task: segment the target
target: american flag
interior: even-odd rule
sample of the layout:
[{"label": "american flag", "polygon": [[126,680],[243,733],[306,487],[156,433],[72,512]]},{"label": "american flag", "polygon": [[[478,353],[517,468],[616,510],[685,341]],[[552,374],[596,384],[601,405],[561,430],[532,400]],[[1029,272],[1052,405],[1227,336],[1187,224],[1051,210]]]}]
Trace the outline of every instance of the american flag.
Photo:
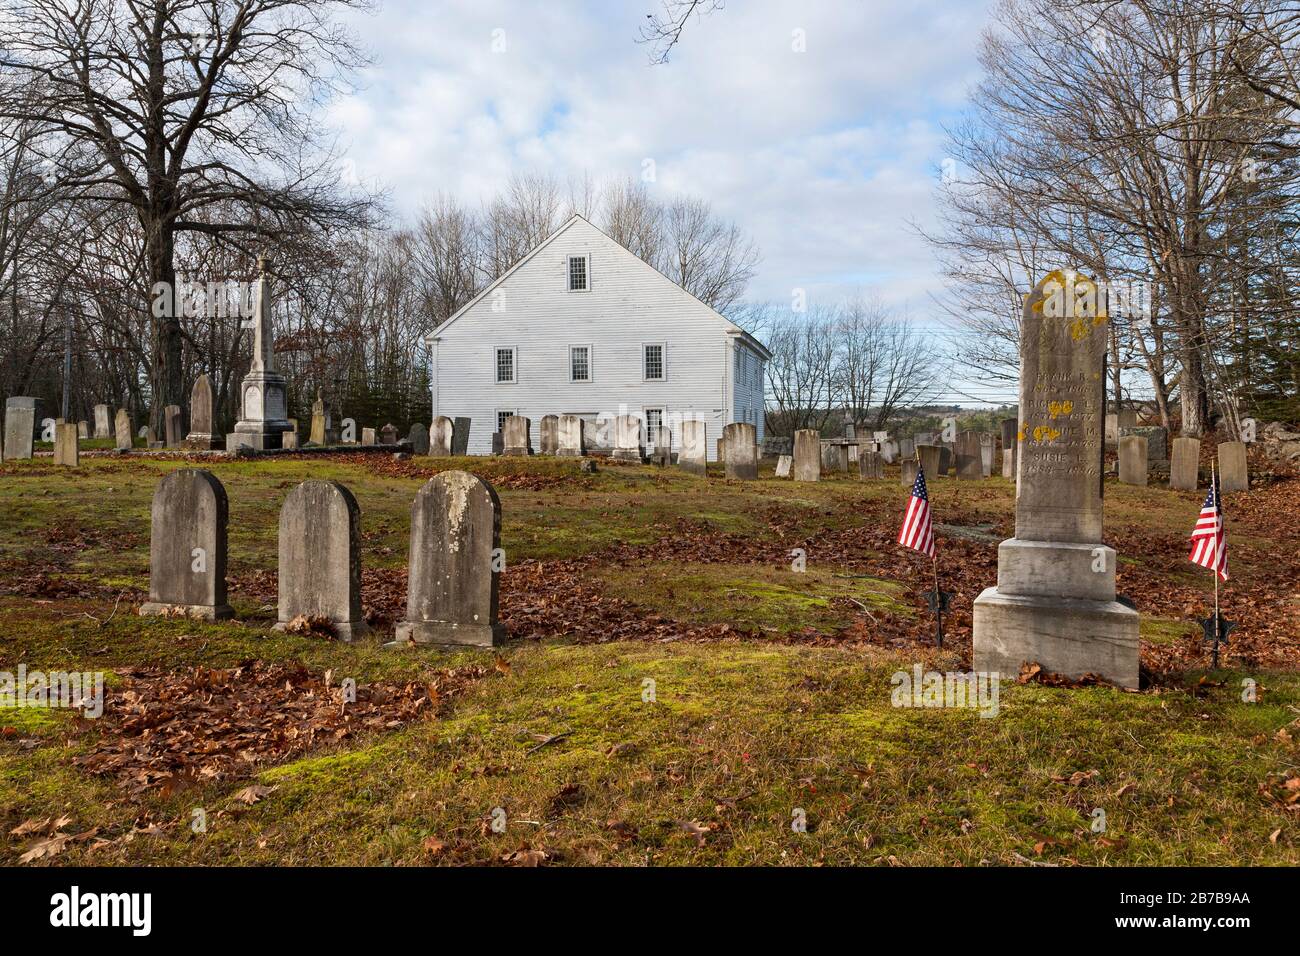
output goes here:
[{"label": "american flag", "polygon": [[1191,551],[1188,558],[1195,564],[1215,570],[1223,581],[1228,580],[1226,538],[1217,479],[1211,485],[1191,537]]},{"label": "american flag", "polygon": [[928,496],[923,468],[918,463],[917,476],[913,486],[907,510],[898,539],[898,543],[908,548],[922,552],[931,558],[935,557],[935,549]]}]

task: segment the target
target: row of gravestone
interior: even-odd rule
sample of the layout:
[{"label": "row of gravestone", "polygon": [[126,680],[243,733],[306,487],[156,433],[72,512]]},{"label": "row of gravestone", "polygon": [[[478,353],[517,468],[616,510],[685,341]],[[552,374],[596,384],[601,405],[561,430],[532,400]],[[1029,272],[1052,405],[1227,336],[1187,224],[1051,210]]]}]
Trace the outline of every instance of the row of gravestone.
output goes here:
[{"label": "row of gravestone", "polygon": [[[397,625],[394,643],[496,645],[504,641],[504,629],[498,620],[498,579],[505,562],[500,547],[500,502],[492,485],[464,471],[446,471],[431,478],[418,492],[412,505],[406,617]],[[305,617],[313,626],[324,623],[342,640],[354,640],[369,632],[361,607],[360,508],[350,490],[335,481],[309,480],[295,487],[284,500],[279,517],[277,630]],[[156,487],[151,506],[150,580],[149,601],[140,607],[140,615],[184,616],[215,621],[235,615],[227,600],[227,529],[230,505],[223,484],[207,470],[182,469],[165,476]]]},{"label": "row of gravestone", "polygon": [[[1170,456],[1165,460],[1163,448],[1164,430],[1160,428],[1160,444],[1159,457],[1152,457],[1153,439],[1140,428],[1131,428],[1119,437],[1118,475],[1121,483],[1146,487],[1154,466],[1168,465],[1169,476],[1168,487],[1172,490],[1196,491],[1201,484],[1200,454],[1202,441],[1193,437],[1180,437],[1173,439]],[[1215,449],[1220,490],[1224,492],[1246,491],[1249,487],[1247,448],[1245,442],[1219,442]]]}]

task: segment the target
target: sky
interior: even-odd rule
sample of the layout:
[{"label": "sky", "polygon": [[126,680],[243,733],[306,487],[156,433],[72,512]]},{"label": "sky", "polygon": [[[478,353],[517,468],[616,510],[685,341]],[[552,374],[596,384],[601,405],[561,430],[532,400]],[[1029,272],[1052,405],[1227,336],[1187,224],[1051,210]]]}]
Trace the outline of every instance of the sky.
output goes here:
[{"label": "sky", "polygon": [[812,303],[833,303],[860,291],[908,312],[923,327],[939,327],[946,320],[930,296],[942,286],[933,254],[912,225],[931,223],[944,155],[944,124],[954,122],[979,74],[975,53],[988,13],[986,0],[939,0],[922,6],[883,0],[733,1],[720,11],[692,19],[667,64],[651,65],[649,46],[635,42],[647,13],[658,10],[658,0],[529,3],[479,0],[434,4],[403,0],[383,0],[376,10],[347,18],[376,61],[358,76],[358,90],[336,99],[329,108],[351,176],[387,188],[395,213],[406,216],[441,190],[475,205],[500,191],[513,173],[545,173],[561,181],[654,176],[646,187],[665,198],[681,194],[704,198],[752,237],[762,254],[748,298],[785,303],[801,288]]}]

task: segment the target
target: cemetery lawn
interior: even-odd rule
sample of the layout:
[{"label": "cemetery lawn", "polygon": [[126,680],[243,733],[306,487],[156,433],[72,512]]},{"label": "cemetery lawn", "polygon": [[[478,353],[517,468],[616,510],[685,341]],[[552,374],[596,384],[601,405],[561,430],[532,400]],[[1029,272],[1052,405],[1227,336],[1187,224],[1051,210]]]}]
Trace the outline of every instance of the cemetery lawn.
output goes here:
[{"label": "cemetery lawn", "polygon": [[[292,486],[309,477],[343,481],[362,506],[363,603],[383,638],[403,614],[409,507],[419,485],[448,462],[367,457],[204,460],[230,495],[230,600],[240,619],[215,624],[135,615],[148,589],[149,504],[155,482],[179,460],[83,454],[79,470],[54,468],[49,458],[0,464],[0,669],[105,671],[109,687],[105,718],[86,721],[68,710],[0,709],[0,820],[5,864],[363,864],[1296,865],[1300,776],[1295,738],[1300,732],[1300,561],[1288,517],[1300,512],[1300,479],[1281,481],[1226,500],[1233,577],[1224,591],[1226,615],[1240,623],[1221,670],[1212,671],[1190,618],[1204,614],[1211,581],[1185,557],[1201,496],[1106,483],[1107,539],[1121,554],[1120,587],[1141,609],[1146,691],[1004,682],[995,718],[970,710],[891,707],[895,671],[968,669],[970,601],[996,578],[996,543],[1011,535],[1014,488],[1006,481],[932,481],[943,586],[957,592],[943,652],[915,592],[929,584],[929,565],[893,546],[906,495],[894,471],[884,481],[775,482],[740,483],[613,463],[582,476],[572,460],[454,460],[496,484],[503,506],[502,617],[513,637],[501,651],[380,650],[378,641],[344,645],[321,635],[273,633],[278,506]],[[361,688],[352,713],[329,696],[349,677]],[[156,733],[167,757],[139,756]],[[1255,681],[1257,702],[1242,700],[1244,679]],[[791,828],[798,809],[808,832]]]}]

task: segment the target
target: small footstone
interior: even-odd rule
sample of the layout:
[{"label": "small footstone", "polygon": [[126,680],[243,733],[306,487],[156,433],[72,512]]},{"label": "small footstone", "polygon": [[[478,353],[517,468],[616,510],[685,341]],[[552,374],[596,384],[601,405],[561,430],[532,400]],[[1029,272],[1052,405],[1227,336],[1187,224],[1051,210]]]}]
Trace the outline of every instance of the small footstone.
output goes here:
[{"label": "small footstone", "polygon": [[791,476],[793,457],[789,455],[780,455],[775,466],[775,476],[779,478],[785,478]]}]

